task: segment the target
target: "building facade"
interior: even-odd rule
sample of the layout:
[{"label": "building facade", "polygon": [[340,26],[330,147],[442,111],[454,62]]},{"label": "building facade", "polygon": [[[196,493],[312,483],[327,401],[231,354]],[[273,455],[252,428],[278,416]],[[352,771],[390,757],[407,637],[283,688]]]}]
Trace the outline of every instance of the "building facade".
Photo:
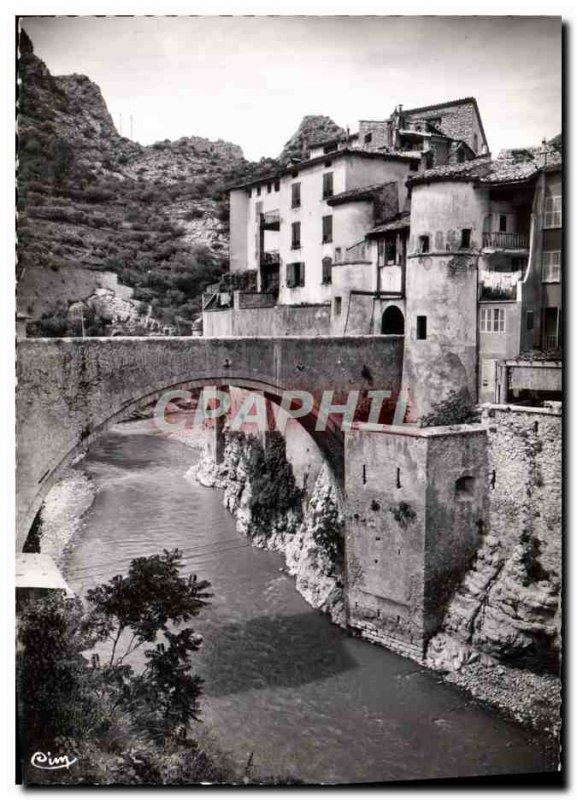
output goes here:
[{"label": "building facade", "polygon": [[[466,404],[496,400],[501,363],[542,353],[558,358],[561,329],[562,197],[560,140],[539,147],[505,151],[492,160],[475,99],[466,99],[403,111],[400,105],[386,121],[360,121],[358,133],[312,146],[308,159],[289,165],[276,174],[230,189],[231,258],[229,287],[210,286],[203,301],[204,335],[400,335],[405,336],[403,389],[408,404],[405,421],[420,421],[458,394]],[[533,387],[511,387],[511,401],[558,399],[559,393]]]}]

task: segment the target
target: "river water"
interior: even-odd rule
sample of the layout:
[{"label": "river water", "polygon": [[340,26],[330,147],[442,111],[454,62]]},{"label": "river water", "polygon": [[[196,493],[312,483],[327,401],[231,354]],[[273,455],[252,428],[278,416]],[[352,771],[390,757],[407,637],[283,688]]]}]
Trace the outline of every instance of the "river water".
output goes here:
[{"label": "river water", "polygon": [[95,442],[80,466],[90,475],[99,490],[65,562],[65,576],[77,594],[127,569],[132,558],[176,547],[183,551],[186,568],[212,583],[213,601],[192,624],[204,637],[204,644],[195,656],[195,671],[204,678],[203,719],[222,748],[240,765],[246,764],[252,753],[253,775],[292,776],[308,783],[350,783],[542,771],[554,768],[553,757],[526,731],[476,703],[455,687],[441,683],[438,676],[393,653],[350,636],[308,606],[295,589],[293,579],[284,573],[281,555],[256,549],[237,533],[233,518],[222,506],[222,491],[197,486],[184,476],[198,454],[185,444],[142,432],[145,427],[120,426]]}]

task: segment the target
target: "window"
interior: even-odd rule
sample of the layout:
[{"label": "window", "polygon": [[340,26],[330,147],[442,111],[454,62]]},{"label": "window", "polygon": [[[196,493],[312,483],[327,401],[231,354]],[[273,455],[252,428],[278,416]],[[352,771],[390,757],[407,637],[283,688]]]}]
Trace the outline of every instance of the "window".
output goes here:
[{"label": "window", "polygon": [[416,325],[416,338],[419,340],[425,340],[427,337],[427,316],[417,316]]},{"label": "window", "polygon": [[298,174],[298,170],[295,170],[291,172],[291,177],[293,178],[297,178],[299,173]]},{"label": "window", "polygon": [[299,249],[301,245],[300,241],[301,223],[298,221],[291,223],[291,249]]},{"label": "window", "polygon": [[267,193],[271,193],[272,189],[272,187],[271,183],[268,183],[267,186]]},{"label": "window", "polygon": [[396,236],[390,236],[385,238],[385,265],[392,265],[396,264],[397,247]]},{"label": "window", "polygon": [[328,160],[324,162],[324,167],[326,168],[330,168],[332,165],[332,161],[330,160]]},{"label": "window", "polygon": [[275,180],[274,185],[274,191],[277,192],[280,190],[280,182],[279,180]]},{"label": "window", "polygon": [[550,196],[545,198],[544,228],[550,228],[561,227],[562,223],[562,200],[561,196]]},{"label": "window", "polygon": [[398,307],[393,305],[386,308],[381,319],[381,334],[386,335],[404,335],[405,331],[405,323],[403,313]]},{"label": "window", "polygon": [[340,262],[342,257],[342,248],[340,247],[336,247],[335,250],[335,260],[336,262]]},{"label": "window", "polygon": [[372,133],[368,132],[370,133],[365,134],[364,137],[364,143],[366,144],[370,144],[372,141]]},{"label": "window", "polygon": [[332,224],[333,218],[332,215],[323,216],[322,221],[322,243],[328,243],[332,242],[333,232],[333,228]]},{"label": "window", "polygon": [[286,264],[286,284],[288,288],[293,288],[303,286],[305,285],[305,264],[302,262],[294,262]]},{"label": "window", "polygon": [[291,186],[291,208],[299,208],[301,204],[301,183],[293,183]]},{"label": "window", "polygon": [[457,153],[457,163],[464,163],[465,161],[465,155],[464,148],[460,147]]},{"label": "window", "polygon": [[560,318],[559,307],[548,307],[544,309],[543,318],[543,345],[545,350],[556,349],[559,345]]},{"label": "window", "polygon": [[328,173],[323,173],[323,200],[333,196],[333,173],[332,172]]},{"label": "window", "polygon": [[249,198],[252,197],[252,188],[249,188],[248,190],[248,194]]},{"label": "window", "polygon": [[330,284],[332,281],[332,260],[329,256],[322,259],[322,284]]},{"label": "window", "polygon": [[500,333],[505,330],[505,313],[504,309],[496,308],[482,308],[480,316],[480,332],[493,332]]},{"label": "window", "polygon": [[526,315],[526,327],[527,331],[533,331],[534,329],[534,320],[535,312],[532,310],[527,310]]},{"label": "window", "polygon": [[507,215],[499,215],[499,232],[507,232]]},{"label": "window", "polygon": [[461,229],[461,242],[460,247],[464,249],[469,249],[470,247],[471,233],[471,229]]},{"label": "window", "polygon": [[496,359],[483,359],[481,363],[481,380],[482,388],[493,391],[495,387],[495,373]]},{"label": "window", "polygon": [[342,306],[342,299],[339,295],[334,298],[334,312],[335,316],[339,316],[341,314]]},{"label": "window", "polygon": [[417,171],[418,169],[418,162],[412,161],[410,163],[410,170],[413,171]]},{"label": "window", "polygon": [[430,239],[428,235],[424,235],[419,237],[419,253],[425,253],[429,252],[430,248]]},{"label": "window", "polygon": [[256,192],[257,190],[257,196],[260,196],[261,194],[261,188],[262,187],[258,186]]},{"label": "window", "polygon": [[542,282],[560,282],[561,251],[544,251],[542,261]]}]

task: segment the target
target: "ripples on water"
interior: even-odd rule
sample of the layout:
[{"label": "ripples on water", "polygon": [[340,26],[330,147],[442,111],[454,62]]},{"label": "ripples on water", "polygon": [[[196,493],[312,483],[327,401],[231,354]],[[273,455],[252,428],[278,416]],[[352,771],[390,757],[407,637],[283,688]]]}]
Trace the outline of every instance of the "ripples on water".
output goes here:
[{"label": "ripples on water", "polygon": [[197,458],[195,452],[183,444],[125,428],[103,436],[92,447],[81,465],[100,488],[66,563],[65,574],[74,591],[84,594],[87,589],[127,569],[132,558],[178,547],[183,551],[186,569],[211,582],[214,599],[193,624],[205,638],[194,668],[205,680],[202,717],[241,766],[254,752],[254,773],[296,777],[305,782],[343,783],[539,771],[554,768],[553,755],[543,752],[523,729],[496,716],[409,660],[347,635],[306,604],[295,589],[293,579],[281,572],[283,561],[280,555],[252,548],[235,530],[234,521],[222,505],[222,492],[195,485],[184,475]]}]

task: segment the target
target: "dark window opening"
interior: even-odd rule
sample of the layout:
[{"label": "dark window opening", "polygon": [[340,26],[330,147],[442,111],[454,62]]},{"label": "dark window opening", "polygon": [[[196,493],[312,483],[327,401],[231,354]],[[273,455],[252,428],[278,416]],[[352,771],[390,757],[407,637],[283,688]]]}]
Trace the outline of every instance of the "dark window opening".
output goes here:
[{"label": "dark window opening", "polygon": [[457,153],[457,163],[464,163],[465,161],[465,154],[463,148],[459,148],[459,149]]},{"label": "dark window opening", "polygon": [[526,313],[526,328],[529,332],[534,330],[534,322],[535,312],[532,310],[528,310]]},{"label": "dark window opening", "polygon": [[392,305],[385,309],[381,321],[381,334],[386,335],[404,335],[405,331],[405,327],[404,316],[401,310],[396,306]]},{"label": "dark window opening", "polygon": [[461,243],[460,247],[466,249],[470,248],[471,236],[471,229],[461,229]]},{"label": "dark window opening", "polygon": [[333,218],[331,214],[327,216],[323,216],[322,221],[322,243],[328,243],[332,242],[333,234],[333,224],[332,226]]},{"label": "dark window opening", "polygon": [[463,476],[455,482],[455,499],[458,501],[469,501],[474,499],[475,479],[473,476]]},{"label": "dark window opening", "polygon": [[274,183],[274,191],[277,192],[280,190],[280,181],[278,180],[277,179]]},{"label": "dark window opening", "polygon": [[298,221],[291,223],[291,249],[299,249],[301,245],[300,241],[301,227],[301,223]]},{"label": "dark window opening", "polygon": [[329,256],[322,259],[322,284],[330,284],[332,281],[332,260]]},{"label": "dark window opening", "polygon": [[368,132],[370,133],[365,134],[364,139],[364,143],[367,144],[371,143],[372,141],[372,133]]},{"label": "dark window opening", "polygon": [[401,472],[400,468],[397,468],[396,473],[396,486],[397,488],[401,488]]},{"label": "dark window opening", "polygon": [[507,232],[507,215],[499,215],[499,232]]},{"label": "dark window opening", "polygon": [[385,237],[385,265],[392,265],[396,264],[397,250],[397,243],[396,236]]},{"label": "dark window opening", "polygon": [[296,208],[300,207],[301,203],[301,183],[295,183],[291,185],[291,208]]},{"label": "dark window opening", "polygon": [[296,171],[291,172],[291,177],[294,178],[298,177],[298,170],[294,170]]},{"label": "dark window opening", "polygon": [[267,185],[267,193],[271,193],[272,189],[272,185],[273,184],[269,183]]},{"label": "dark window opening", "polygon": [[413,161],[414,162],[410,162],[410,171],[417,171],[419,166],[418,163]]},{"label": "dark window opening", "polygon": [[339,316],[341,314],[342,306],[342,299],[339,295],[334,298],[334,312],[335,316]]},{"label": "dark window opening", "polygon": [[494,489],[496,484],[496,471],[494,468],[491,473],[490,484],[491,488]]},{"label": "dark window opening", "polygon": [[293,262],[286,265],[286,283],[288,288],[293,288],[303,286],[305,285],[305,264],[302,262]]},{"label": "dark window opening", "polygon": [[427,234],[419,237],[419,252],[424,253],[429,252],[430,248],[430,238]]},{"label": "dark window opening", "polygon": [[367,480],[366,469],[366,465],[363,464],[362,471],[362,480],[363,484],[366,484]]},{"label": "dark window opening", "polygon": [[327,168],[328,168],[332,166],[332,162],[331,160],[327,160],[326,162],[325,160],[324,167]]},{"label": "dark window opening", "polygon": [[322,191],[323,200],[333,196],[333,172],[323,174],[323,193]]},{"label": "dark window opening", "polygon": [[259,185],[257,188],[257,196],[260,196],[261,194],[261,188]]},{"label": "dark window opening", "polygon": [[416,338],[419,340],[425,340],[427,337],[427,316],[417,316],[416,325]]}]

